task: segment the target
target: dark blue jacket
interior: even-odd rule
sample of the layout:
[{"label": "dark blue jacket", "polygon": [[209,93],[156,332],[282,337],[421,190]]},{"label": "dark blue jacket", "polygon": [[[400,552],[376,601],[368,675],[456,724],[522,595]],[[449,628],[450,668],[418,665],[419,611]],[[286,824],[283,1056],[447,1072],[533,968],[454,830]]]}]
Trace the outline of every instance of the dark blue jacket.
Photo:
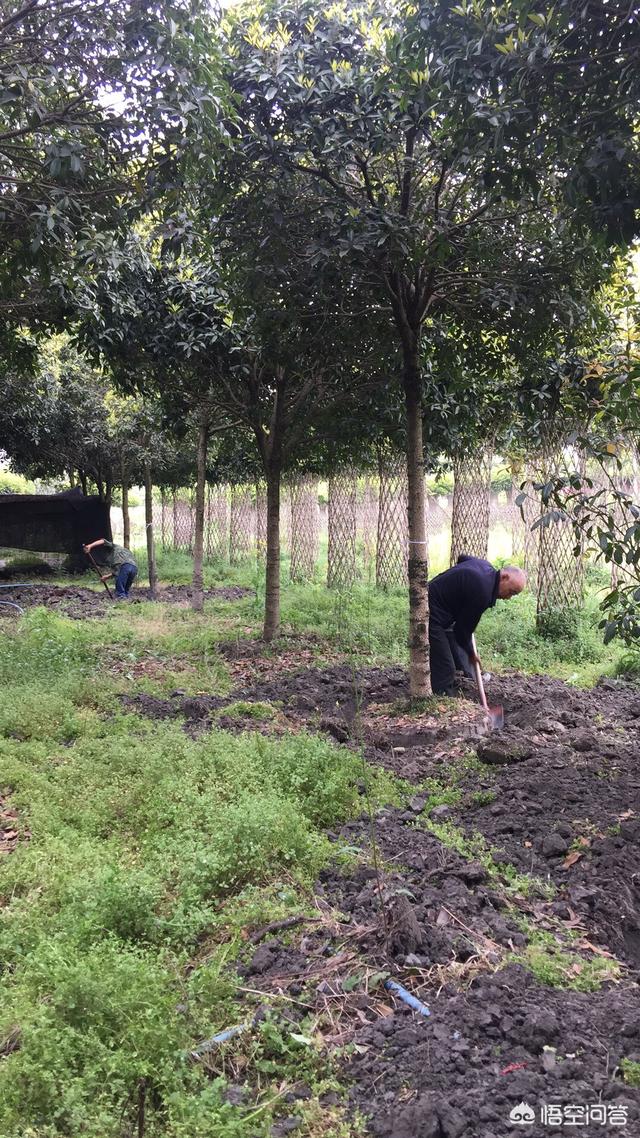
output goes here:
[{"label": "dark blue jacket", "polygon": [[462,555],[456,565],[430,580],[429,587],[430,620],[446,628],[453,626],[456,640],[467,652],[471,652],[471,637],[483,613],[489,608],[494,606],[497,598],[500,574],[489,562],[483,559]]}]

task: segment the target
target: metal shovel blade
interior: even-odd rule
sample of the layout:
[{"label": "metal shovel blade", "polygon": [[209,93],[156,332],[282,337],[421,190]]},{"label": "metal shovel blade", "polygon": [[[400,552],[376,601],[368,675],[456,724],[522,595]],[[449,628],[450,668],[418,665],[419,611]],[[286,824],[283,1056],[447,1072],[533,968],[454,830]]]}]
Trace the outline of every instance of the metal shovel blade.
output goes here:
[{"label": "metal shovel blade", "polygon": [[487,702],[480,664],[477,661],[477,653],[475,640],[475,636],[472,636],[472,644],[474,655],[476,659],[473,664],[476,681],[478,688],[481,704],[485,712],[485,718],[489,731],[500,730],[504,725],[504,710],[502,706],[498,706],[490,707]]},{"label": "metal shovel blade", "polygon": [[491,731],[503,729],[504,725],[504,710],[502,706],[498,705],[493,707],[487,706],[486,711],[486,717]]}]

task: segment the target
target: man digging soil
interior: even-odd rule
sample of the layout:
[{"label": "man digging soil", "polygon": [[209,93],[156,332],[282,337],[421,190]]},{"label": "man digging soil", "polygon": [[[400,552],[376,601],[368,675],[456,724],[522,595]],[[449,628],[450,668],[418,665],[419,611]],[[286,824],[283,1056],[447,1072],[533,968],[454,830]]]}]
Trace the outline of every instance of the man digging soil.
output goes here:
[{"label": "man digging soil", "polygon": [[509,599],[523,590],[527,582],[526,573],[521,569],[511,565],[497,570],[486,560],[461,554],[456,565],[433,578],[429,583],[429,634],[432,688],[434,694],[455,696],[456,670],[472,676],[471,664],[479,662],[473,648],[472,637],[483,613],[495,605],[497,599]]},{"label": "man digging soil", "polygon": [[100,567],[109,566],[109,572],[101,575],[101,581],[106,582],[110,576],[115,578],[115,593],[117,601],[128,599],[131,587],[137,574],[137,565],[130,551],[124,547],[102,538],[83,546],[84,552],[89,555],[94,548],[102,547],[101,563]]}]

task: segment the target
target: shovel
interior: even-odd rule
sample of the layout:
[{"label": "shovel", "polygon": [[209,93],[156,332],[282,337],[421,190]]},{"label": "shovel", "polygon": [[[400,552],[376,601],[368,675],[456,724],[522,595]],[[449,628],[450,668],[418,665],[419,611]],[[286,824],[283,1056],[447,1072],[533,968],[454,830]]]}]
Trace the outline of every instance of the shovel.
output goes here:
[{"label": "shovel", "polygon": [[487,702],[482,675],[480,663],[478,661],[475,637],[472,633],[471,641],[474,657],[473,667],[481,704],[485,712],[487,723],[490,731],[499,730],[504,726],[504,710],[502,706],[498,706],[490,707]]},{"label": "shovel", "polygon": [[113,595],[111,590],[107,582],[102,579],[102,574],[100,568],[93,557],[91,552],[86,552],[86,555],[89,559],[98,576],[99,576],[109,596],[112,597]]}]

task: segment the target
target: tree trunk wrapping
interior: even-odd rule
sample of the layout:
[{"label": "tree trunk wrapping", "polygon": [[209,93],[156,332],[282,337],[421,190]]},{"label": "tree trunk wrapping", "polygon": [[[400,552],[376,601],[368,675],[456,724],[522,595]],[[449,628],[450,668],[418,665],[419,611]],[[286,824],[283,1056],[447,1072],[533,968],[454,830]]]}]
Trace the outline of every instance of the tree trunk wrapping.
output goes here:
[{"label": "tree trunk wrapping", "polygon": [[[575,555],[576,538],[570,517],[560,511],[560,516],[538,528],[539,538],[539,558],[537,582],[537,612],[536,619],[538,630],[543,631],[549,628],[549,617],[576,612],[582,606],[584,591],[584,557]],[[562,448],[548,448],[543,456],[539,481],[544,481],[567,471]],[[544,514],[548,513],[547,507],[542,507]]]},{"label": "tree trunk wrapping", "polygon": [[239,565],[248,560],[250,555],[252,538],[251,513],[251,496],[249,488],[245,486],[233,486],[231,492],[230,547],[230,561],[232,565]]},{"label": "tree trunk wrapping", "polygon": [[357,477],[352,468],[344,471],[334,473],[329,479],[328,520],[328,547],[327,584],[329,588],[349,588],[354,584],[356,577]]},{"label": "tree trunk wrapping", "polygon": [[204,536],[206,485],[206,469],[209,426],[209,416],[203,411],[199,423],[197,449],[197,476],[195,502],[194,537],[193,550],[192,609],[199,612],[203,611],[204,601],[203,576]]},{"label": "tree trunk wrapping", "polygon": [[157,573],[153,524],[153,496],[152,477],[150,465],[147,461],[145,465],[145,516],[149,587],[151,599],[155,599],[157,592]]},{"label": "tree trunk wrapping", "polygon": [[489,533],[491,468],[493,451],[493,446],[479,448],[454,459],[454,484],[450,565],[455,565],[461,553],[482,558],[487,558]]},{"label": "tree trunk wrapping", "polygon": [[267,514],[268,508],[266,484],[261,480],[256,480],[256,487],[255,523],[256,543],[256,561],[258,569],[262,569],[266,563],[267,539],[267,531],[268,523]]},{"label": "tree trunk wrapping", "polygon": [[391,455],[380,452],[379,457],[379,497],[377,517],[376,568],[376,585],[382,589],[408,585],[408,545],[407,466],[406,457],[400,454]]},{"label": "tree trunk wrapping", "polygon": [[409,676],[410,698],[415,699],[427,698],[431,694],[428,625],[429,616],[428,601],[428,563],[424,458],[422,427],[422,407],[417,350],[416,356],[405,363],[404,383],[407,418],[407,464],[409,553],[408,564],[410,624],[409,631],[409,649],[410,653]]},{"label": "tree trunk wrapping", "polygon": [[318,495],[317,477],[310,475],[295,477],[291,489],[291,547],[290,580],[295,583],[302,583],[313,579],[318,554],[319,526]]}]

